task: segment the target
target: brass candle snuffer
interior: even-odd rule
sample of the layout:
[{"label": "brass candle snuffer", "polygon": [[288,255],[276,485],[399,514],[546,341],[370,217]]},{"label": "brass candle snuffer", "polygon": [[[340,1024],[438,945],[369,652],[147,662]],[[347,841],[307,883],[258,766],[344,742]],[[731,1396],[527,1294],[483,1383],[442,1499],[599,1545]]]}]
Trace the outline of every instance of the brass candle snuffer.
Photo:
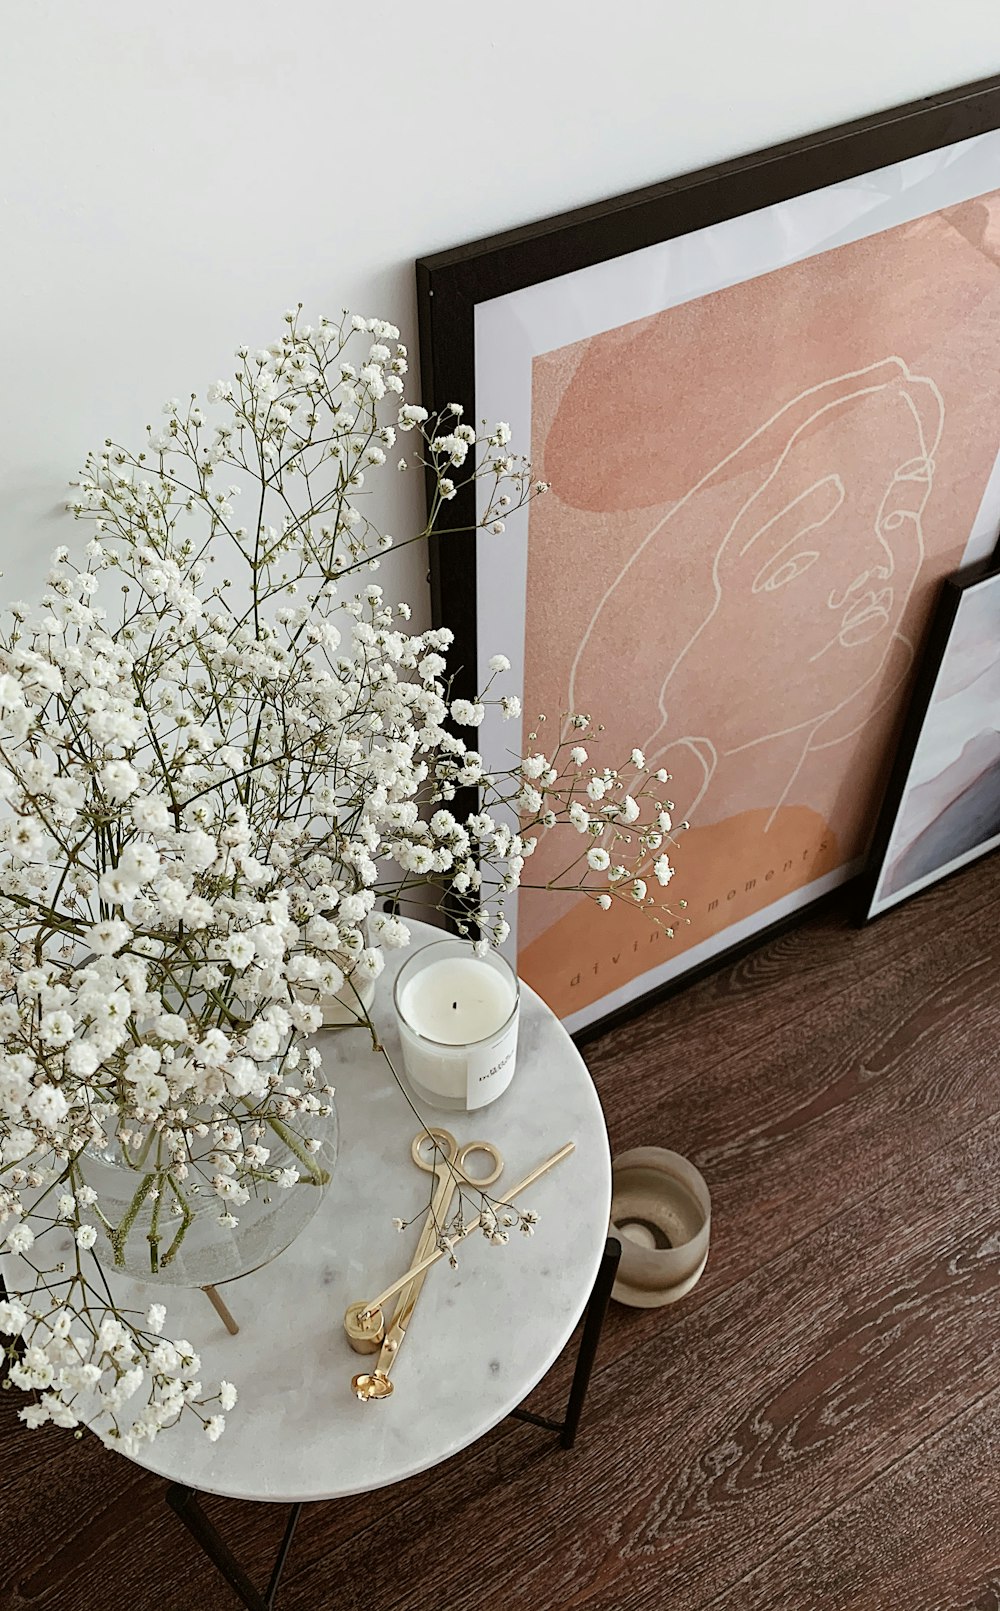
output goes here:
[{"label": "brass candle snuffer", "polygon": [[[491,1143],[473,1142],[460,1149],[448,1131],[434,1130],[416,1136],[411,1151],[420,1168],[436,1173],[438,1182],[412,1267],[375,1299],[350,1306],[345,1315],[344,1328],[354,1351],[379,1355],[374,1370],[354,1376],[351,1385],[361,1401],[388,1398],[394,1389],[389,1375],[428,1269],[450,1249],[436,1244],[460,1176],[472,1189],[480,1189],[498,1179],[503,1166],[499,1152]],[[509,1203],[575,1149],[575,1143],[569,1142],[504,1194],[503,1203]],[[477,1178],[466,1173],[464,1163],[477,1150],[495,1159],[492,1174]],[[442,1156],[435,1162],[428,1161],[421,1149],[430,1134]],[[383,1305],[397,1293],[402,1293],[389,1327],[385,1324]],[[485,1217],[481,1213],[467,1225],[467,1234],[479,1229]]]},{"label": "brass candle snuffer", "polygon": [[[437,1246],[448,1217],[454,1192],[465,1184],[475,1190],[483,1190],[498,1180],[503,1168],[503,1157],[491,1143],[477,1140],[460,1147],[451,1132],[438,1128],[430,1128],[415,1136],[410,1153],[418,1168],[434,1175],[436,1182],[422,1233],[414,1254],[414,1267],[419,1266]],[[379,1306],[377,1320],[367,1306],[352,1306],[344,1320],[351,1344],[361,1352],[378,1352],[378,1359],[373,1376],[382,1390],[365,1396],[388,1396],[385,1387],[396,1352],[401,1342],[426,1276],[426,1270],[411,1271],[403,1287],[391,1322],[387,1328]],[[489,1171],[481,1175],[471,1174],[468,1162],[477,1152],[489,1159]]]}]

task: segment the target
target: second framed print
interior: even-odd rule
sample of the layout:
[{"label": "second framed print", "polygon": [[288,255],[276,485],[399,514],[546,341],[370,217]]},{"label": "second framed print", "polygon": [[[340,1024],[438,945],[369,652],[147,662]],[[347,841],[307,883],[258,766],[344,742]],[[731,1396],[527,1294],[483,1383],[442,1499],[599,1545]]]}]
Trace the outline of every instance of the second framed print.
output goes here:
[{"label": "second framed print", "polygon": [[[478,419],[503,420],[552,491],[533,502],[519,529],[442,539],[432,573],[437,622],[453,628],[464,694],[487,682],[489,657],[504,651],[521,681],[526,720],[545,710],[554,737],[566,712],[581,710],[671,774],[676,818],[690,818],[674,881],[690,921],[673,938],[621,902],[606,914],[578,893],[523,890],[511,917],[519,972],[577,1032],[712,961],[809,905],[863,868],[920,648],[941,578],[993,551],[1000,514],[1000,84],[995,79],[424,261],[418,265],[424,404],[435,409],[456,398]],[[522,735],[488,719],[479,733],[485,761],[500,765]],[[559,848],[542,836],[530,867],[535,883],[557,877]],[[455,501],[455,527],[477,525],[472,491]]]},{"label": "second framed print", "polygon": [[952,578],[944,584],[880,821],[868,917],[876,917],[1000,845],[1000,573]]}]

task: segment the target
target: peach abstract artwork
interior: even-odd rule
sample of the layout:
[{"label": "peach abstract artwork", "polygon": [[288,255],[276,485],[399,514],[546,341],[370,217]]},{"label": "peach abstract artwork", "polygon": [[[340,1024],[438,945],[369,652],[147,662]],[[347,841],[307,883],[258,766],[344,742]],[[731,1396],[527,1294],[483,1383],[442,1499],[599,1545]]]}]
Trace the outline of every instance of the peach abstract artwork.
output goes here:
[{"label": "peach abstract artwork", "polygon": [[[717,937],[790,896],[856,869],[867,851],[886,771],[939,581],[961,564],[998,453],[996,427],[978,403],[978,377],[1000,367],[1000,197],[998,192],[925,216],[534,358],[532,373],[532,458],[553,491],[533,506],[529,530],[524,692],[526,713],[582,710],[605,725],[608,758],[614,764],[637,742],[652,766],[668,769],[675,819],[688,818],[672,887],[688,904],[674,938],[623,903],[605,914],[579,894],[525,889],[518,904],[518,969],[558,1012],[567,1017],[666,961]],[[542,836],[530,868],[534,885],[556,879],[561,847]]]}]

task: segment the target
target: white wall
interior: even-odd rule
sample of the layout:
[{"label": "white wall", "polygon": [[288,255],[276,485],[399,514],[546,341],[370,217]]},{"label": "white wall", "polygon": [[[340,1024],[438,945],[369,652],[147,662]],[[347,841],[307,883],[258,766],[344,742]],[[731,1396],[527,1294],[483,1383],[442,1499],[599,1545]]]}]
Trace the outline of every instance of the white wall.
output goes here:
[{"label": "white wall", "polygon": [[[312,315],[346,306],[395,320],[415,340],[414,257],[1000,70],[1000,5],[990,0],[701,0],[632,0],[631,4],[534,0],[437,6],[397,0],[347,8],[333,0],[175,0],[160,9],[143,0],[25,0],[7,10],[0,49],[0,562],[0,597],[25,597],[38,584],[49,548],[81,537],[61,512],[67,481],[106,434],[134,442],[166,396],[183,394],[229,372],[236,342],[261,345],[280,332],[283,309],[300,298]],[[398,583],[416,600],[423,568],[411,552],[396,559]],[[386,518],[399,536],[414,513],[401,480]]]}]

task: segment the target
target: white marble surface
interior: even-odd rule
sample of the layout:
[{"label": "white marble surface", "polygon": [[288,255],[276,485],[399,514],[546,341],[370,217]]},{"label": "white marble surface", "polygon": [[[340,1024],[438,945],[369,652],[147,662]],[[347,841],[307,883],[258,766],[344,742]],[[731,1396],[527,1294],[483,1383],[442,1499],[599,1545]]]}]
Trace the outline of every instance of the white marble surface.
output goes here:
[{"label": "white marble surface", "polygon": [[[376,1489],[431,1467],[479,1438],[525,1398],[562,1351],[588,1300],[608,1233],[611,1188],[608,1137],[596,1091],[583,1062],[562,1026],[532,991],[523,985],[520,1039],[515,1079],[497,1103],[470,1115],[424,1110],[428,1122],[449,1128],[460,1142],[486,1138],[498,1145],[507,1164],[493,1194],[514,1183],[570,1139],[577,1150],[517,1200],[540,1215],[534,1238],[513,1232],[508,1247],[492,1247],[478,1234],[460,1246],[457,1272],[442,1259],[431,1269],[393,1371],[394,1395],[381,1402],[362,1403],[353,1395],[351,1378],[375,1362],[350,1350],[341,1322],[347,1305],[375,1296],[407,1268],[422,1227],[430,1177],[416,1170],[409,1153],[418,1123],[369,1038],[359,1029],[320,1032],[325,1071],[336,1087],[342,1151],[322,1208],[303,1235],[272,1264],[221,1289],[242,1330],[231,1338],[201,1293],[155,1289],[169,1309],[165,1335],[188,1336],[200,1353],[205,1386],[223,1376],[238,1384],[240,1398],[221,1439],[212,1445],[195,1420],[164,1431],[138,1462],[158,1474],[208,1492],[259,1500],[316,1500]],[[390,990],[395,969],[410,952],[395,952],[379,984],[375,1011],[389,1053],[400,1066]],[[121,1281],[122,1300],[143,1309],[155,1294],[150,1285]],[[413,923],[413,945],[438,937],[437,932]],[[390,1223],[395,1215],[417,1221],[401,1236]]]}]

